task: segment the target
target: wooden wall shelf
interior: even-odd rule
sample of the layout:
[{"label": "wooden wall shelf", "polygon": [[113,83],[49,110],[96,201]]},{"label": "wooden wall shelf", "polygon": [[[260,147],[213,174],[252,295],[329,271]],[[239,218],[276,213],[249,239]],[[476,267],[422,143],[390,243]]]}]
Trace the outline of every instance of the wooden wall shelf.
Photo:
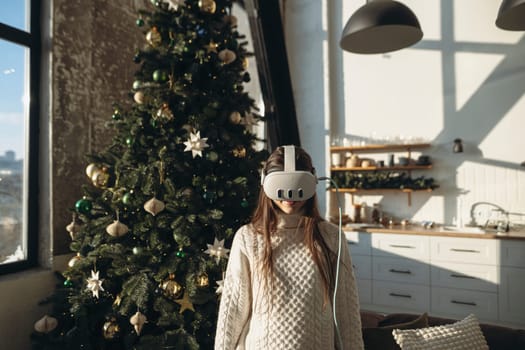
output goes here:
[{"label": "wooden wall shelf", "polygon": [[403,166],[400,165],[396,166],[387,166],[379,167],[375,166],[365,167],[332,167],[330,171],[374,171],[378,170],[383,171],[406,170],[406,171],[411,170],[427,170],[432,168],[432,165],[411,165]]},{"label": "wooden wall shelf", "polygon": [[[351,195],[351,201],[354,205],[354,194],[365,193],[371,193],[376,192],[381,193],[388,192],[393,193],[391,192],[407,193],[408,205],[411,206],[411,194],[414,192],[432,192],[433,190],[429,188],[425,189],[408,189],[386,188],[363,189],[353,188],[339,188],[339,193],[347,193]],[[336,192],[335,187],[329,190],[332,192]]]}]

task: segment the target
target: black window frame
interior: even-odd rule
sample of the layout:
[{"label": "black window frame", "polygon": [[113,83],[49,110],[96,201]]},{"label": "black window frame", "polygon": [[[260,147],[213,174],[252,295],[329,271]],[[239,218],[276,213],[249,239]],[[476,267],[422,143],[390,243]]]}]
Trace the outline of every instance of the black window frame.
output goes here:
[{"label": "black window frame", "polygon": [[40,102],[41,64],[41,0],[35,0],[29,1],[29,31],[22,30],[0,22],[0,39],[25,47],[29,49],[29,112],[26,135],[30,139],[26,143],[27,169],[24,169],[24,183],[27,187],[27,195],[25,205],[27,209],[24,219],[26,223],[24,234],[27,238],[27,259],[10,263],[0,264],[0,275],[3,275],[28,269],[38,265],[39,207],[38,189],[40,175],[38,154],[40,141],[39,136]]}]

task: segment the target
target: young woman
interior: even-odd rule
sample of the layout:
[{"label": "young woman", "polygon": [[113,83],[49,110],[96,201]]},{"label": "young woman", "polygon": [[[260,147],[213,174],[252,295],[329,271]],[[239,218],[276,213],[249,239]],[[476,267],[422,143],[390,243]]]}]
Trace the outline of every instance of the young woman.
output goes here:
[{"label": "young woman", "polygon": [[[241,227],[235,235],[231,249],[222,292],[215,343],[215,350],[235,350],[239,349],[254,350],[308,350],[341,349],[348,350],[363,349],[357,289],[347,245],[343,242],[339,279],[335,282],[338,246],[338,227],[323,220],[318,209],[316,195],[304,201],[271,200],[261,188],[257,207],[250,224]],[[279,146],[269,157],[263,169],[265,175],[284,169],[284,148]],[[299,147],[295,147],[295,169],[315,173],[310,156]],[[334,288],[337,288],[336,299],[336,317],[340,338],[337,334],[332,307]]]}]

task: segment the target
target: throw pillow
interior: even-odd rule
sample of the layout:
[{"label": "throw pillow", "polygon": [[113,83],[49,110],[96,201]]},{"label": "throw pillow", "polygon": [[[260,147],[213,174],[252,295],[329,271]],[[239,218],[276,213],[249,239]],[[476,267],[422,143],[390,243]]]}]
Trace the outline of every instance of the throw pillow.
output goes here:
[{"label": "throw pillow", "polygon": [[382,327],[366,327],[362,329],[365,349],[397,350],[400,350],[400,348],[394,339],[392,332],[393,329],[412,329],[428,327],[428,316],[426,312],[414,320],[400,324],[394,324]]},{"label": "throw pillow", "polygon": [[462,320],[452,324],[411,330],[394,329],[392,332],[395,340],[402,350],[447,350],[451,349],[460,350],[489,350],[488,346],[480,328],[477,318],[472,314]]}]

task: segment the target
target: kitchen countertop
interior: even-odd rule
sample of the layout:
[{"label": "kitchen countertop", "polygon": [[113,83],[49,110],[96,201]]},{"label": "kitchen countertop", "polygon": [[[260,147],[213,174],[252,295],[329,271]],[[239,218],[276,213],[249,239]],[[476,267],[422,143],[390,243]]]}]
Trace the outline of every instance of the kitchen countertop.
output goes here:
[{"label": "kitchen countertop", "polygon": [[343,225],[343,231],[352,231],[382,233],[419,235],[434,236],[457,237],[473,238],[492,239],[510,239],[525,240],[525,231],[516,231],[512,230],[509,232],[484,232],[481,228],[477,233],[478,229],[470,227],[460,228],[445,226],[436,226],[427,229],[419,225],[404,225],[382,226],[371,224],[370,225],[364,224]]}]

